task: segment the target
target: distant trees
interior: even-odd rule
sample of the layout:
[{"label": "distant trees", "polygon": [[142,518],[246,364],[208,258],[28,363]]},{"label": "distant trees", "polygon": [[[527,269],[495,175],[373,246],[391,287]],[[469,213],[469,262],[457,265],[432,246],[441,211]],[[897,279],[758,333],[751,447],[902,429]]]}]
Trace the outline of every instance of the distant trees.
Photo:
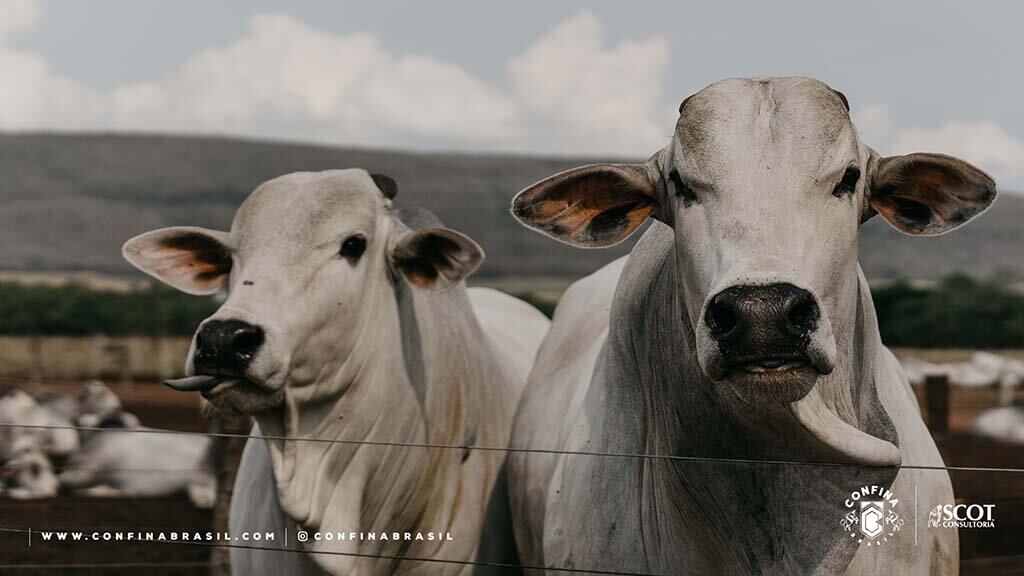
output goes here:
[{"label": "distant trees", "polygon": [[1012,277],[1006,274],[997,274],[987,279],[976,279],[960,273],[945,277],[936,287],[922,288],[903,281],[872,290],[883,342],[890,346],[937,348],[1024,348],[1024,295],[1012,287]]},{"label": "distant trees", "polygon": [[62,286],[29,286],[11,283],[0,283],[0,335],[86,335],[100,333],[111,335],[191,335],[199,323],[217,308],[217,304],[212,298],[190,296],[162,286],[131,292],[99,291],[73,284]]},{"label": "distant trees", "polygon": [[[1011,276],[998,274],[986,279],[976,279],[966,275],[954,274],[943,279],[936,286],[922,287],[903,280],[872,290],[883,341],[888,345],[905,347],[1024,348],[1024,294],[1014,288]],[[214,298],[189,296],[162,286],[131,292],[99,291],[75,284],[56,287],[0,283],[0,335],[87,335],[99,333],[110,335],[191,335],[200,322],[215,311],[218,305]],[[522,296],[550,316],[555,303]]]}]

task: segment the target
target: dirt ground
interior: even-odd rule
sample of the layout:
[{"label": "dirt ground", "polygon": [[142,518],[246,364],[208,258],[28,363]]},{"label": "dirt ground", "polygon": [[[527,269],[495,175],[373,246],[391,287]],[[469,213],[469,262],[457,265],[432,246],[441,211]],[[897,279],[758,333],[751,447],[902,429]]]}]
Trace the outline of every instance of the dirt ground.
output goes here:
[{"label": "dirt ground", "polygon": [[[180,576],[206,574],[211,550],[208,546],[150,542],[103,541],[103,533],[117,531],[209,531],[211,524],[211,511],[194,508],[186,497],[153,499],[62,497],[28,501],[0,498],[0,513],[5,529],[32,529],[31,546],[27,532],[0,532],[0,574],[54,576],[58,574],[72,574],[84,576],[119,576],[146,574],[153,576]],[[98,532],[100,541],[61,542],[44,540],[43,532],[51,530],[84,531],[90,538],[93,532]]]}]

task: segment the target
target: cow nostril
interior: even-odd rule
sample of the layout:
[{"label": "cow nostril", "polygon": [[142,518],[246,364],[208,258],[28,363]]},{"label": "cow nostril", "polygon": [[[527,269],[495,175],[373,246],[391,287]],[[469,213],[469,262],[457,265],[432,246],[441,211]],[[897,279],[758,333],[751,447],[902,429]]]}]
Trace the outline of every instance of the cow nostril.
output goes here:
[{"label": "cow nostril", "polygon": [[812,332],[816,327],[818,316],[818,308],[812,296],[808,292],[803,292],[789,301],[787,305],[786,313],[787,328],[796,335],[803,335]]},{"label": "cow nostril", "polygon": [[705,322],[713,336],[720,339],[734,331],[738,324],[738,317],[731,303],[720,296],[716,296],[709,305],[705,315]]},{"label": "cow nostril", "polygon": [[237,376],[243,374],[266,339],[264,332],[260,327],[236,320],[213,320],[205,323],[195,337],[196,351],[193,357],[194,364],[197,374],[206,375]]},{"label": "cow nostril", "polygon": [[240,358],[247,361],[251,360],[263,342],[264,338],[263,332],[259,328],[253,327],[245,327],[238,330],[233,337],[231,343],[235,354]]}]

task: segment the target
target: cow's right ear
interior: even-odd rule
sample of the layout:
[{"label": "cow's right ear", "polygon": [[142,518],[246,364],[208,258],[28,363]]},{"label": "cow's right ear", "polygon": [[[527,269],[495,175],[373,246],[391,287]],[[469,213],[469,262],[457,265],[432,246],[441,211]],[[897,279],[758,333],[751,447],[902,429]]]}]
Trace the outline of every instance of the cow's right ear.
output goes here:
[{"label": "cow's right ear", "polygon": [[966,162],[953,157],[939,154],[917,153],[902,156],[880,157],[873,152],[869,166],[870,188],[868,212],[862,216],[862,221],[877,212],[896,229],[907,234],[928,236],[943,234],[965,223],[987,209],[996,197],[996,184],[986,173]]},{"label": "cow's right ear", "polygon": [[440,227],[427,227],[406,234],[397,240],[390,252],[390,262],[394,271],[400,274],[413,285],[425,289],[435,291],[443,291],[461,282],[478,268],[484,258],[483,250],[475,241],[463,234],[451,229]]},{"label": "cow's right ear", "polygon": [[171,227],[147,232],[126,242],[122,249],[123,256],[132,264],[144,272],[179,290],[190,294],[201,295],[214,294],[225,287],[232,262],[231,251],[228,246],[226,233],[195,227]]},{"label": "cow's right ear", "polygon": [[659,176],[656,160],[658,155],[644,164],[603,164],[584,166],[554,175],[523,190],[513,199],[512,210],[515,217],[525,225],[561,241],[578,247],[597,248],[612,246],[626,240],[650,215],[657,217]]}]

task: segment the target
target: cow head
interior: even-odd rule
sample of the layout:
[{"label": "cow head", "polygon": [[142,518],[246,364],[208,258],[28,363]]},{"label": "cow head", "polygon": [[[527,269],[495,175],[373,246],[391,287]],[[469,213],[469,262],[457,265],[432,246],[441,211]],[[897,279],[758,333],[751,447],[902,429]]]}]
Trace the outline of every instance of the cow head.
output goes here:
[{"label": "cow head", "polygon": [[35,445],[31,443],[20,443],[14,449],[14,456],[0,467],[0,494],[4,494],[14,498],[23,499],[52,497],[57,495],[59,488],[59,482],[51,462],[45,453]]},{"label": "cow head", "polygon": [[119,412],[123,409],[121,402],[117,395],[107,386],[99,380],[90,380],[81,386],[76,397],[76,402],[79,416],[92,415],[100,417],[110,414]]},{"label": "cow head", "polygon": [[202,323],[193,338],[185,372],[191,377],[168,383],[181,390],[198,390],[222,412],[254,414],[282,404],[285,387],[308,387],[343,363],[361,338],[371,331],[383,305],[394,304],[394,291],[386,288],[402,278],[421,290],[445,290],[471,273],[483,259],[482,249],[469,238],[453,230],[434,226],[411,231],[391,211],[397,185],[389,178],[353,169],[312,173],[294,173],[268,181],[257,188],[239,208],[229,233],[190,227],[166,228],[132,238],[123,248],[124,256],[138,268],[174,287],[191,294],[213,294],[226,289],[228,296],[216,313]]},{"label": "cow head", "polygon": [[644,163],[589,165],[558,174],[525,189],[514,199],[513,212],[523,223],[566,243],[582,247],[606,247],[621,242],[650,217],[674,228],[677,283],[688,324],[694,328],[697,359],[705,375],[751,405],[790,403],[807,395],[819,377],[832,371],[837,361],[836,327],[852,325],[856,302],[858,226],[878,213],[899,231],[917,236],[946,233],[982,212],[995,197],[995,184],[985,173],[958,159],[936,154],[882,157],[859,140],[844,96],[819,81],[802,78],[724,80],[708,87],[683,101],[671,143]]},{"label": "cow head", "polygon": [[47,454],[56,457],[66,457],[79,448],[79,435],[77,431],[68,428],[69,422],[40,404],[29,393],[16,389],[2,389],[0,393],[0,422],[24,424],[30,427],[0,427],[0,462],[10,458],[16,447],[26,445],[34,445]]}]

